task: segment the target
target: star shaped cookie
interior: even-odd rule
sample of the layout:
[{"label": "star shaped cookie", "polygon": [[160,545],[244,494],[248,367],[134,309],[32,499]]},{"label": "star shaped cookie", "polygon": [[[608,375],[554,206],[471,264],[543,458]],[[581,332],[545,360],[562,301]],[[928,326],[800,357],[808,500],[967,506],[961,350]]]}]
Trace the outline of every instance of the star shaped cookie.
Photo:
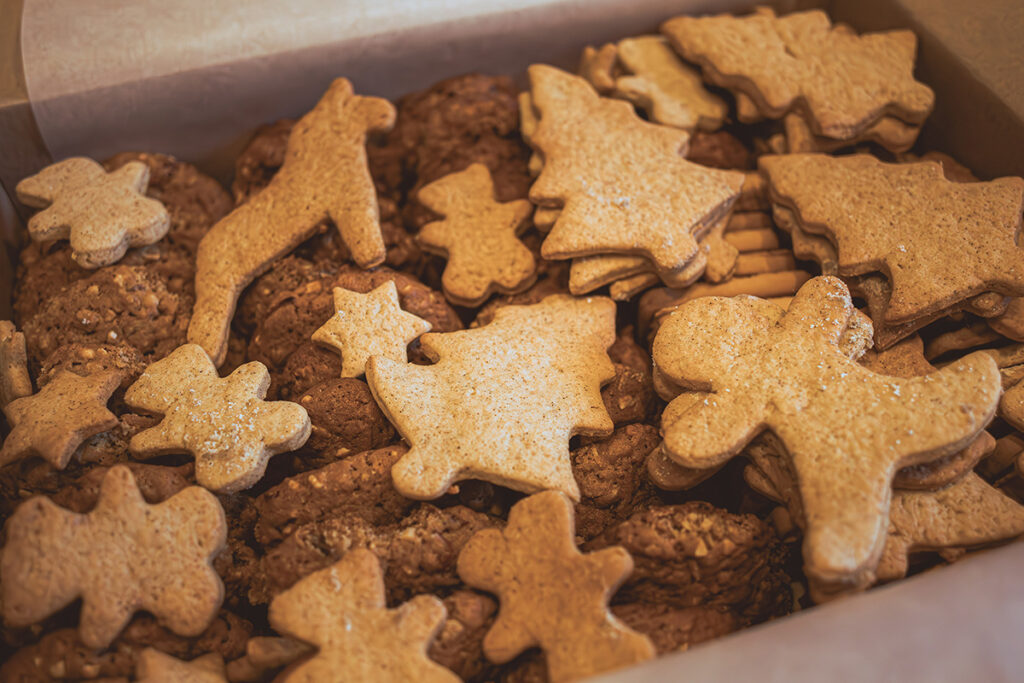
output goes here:
[{"label": "star shaped cookie", "polygon": [[5,407],[4,411],[12,428],[0,451],[0,466],[30,455],[38,455],[58,469],[64,469],[81,443],[87,438],[115,427],[118,422],[117,417],[106,408],[106,403],[121,381],[121,373],[112,370],[83,377],[64,369],[36,394],[14,400]]},{"label": "star shaped cookie", "polygon": [[408,681],[422,681],[426,683],[457,683],[460,679],[453,672],[427,658],[427,647],[444,625],[446,610],[441,601],[433,595],[420,595],[394,609],[386,609],[383,575],[378,558],[369,550],[357,549],[349,552],[336,564],[308,575],[289,589],[275,597],[269,608],[269,623],[279,633],[317,646],[317,653],[302,663],[288,669],[277,679],[285,683],[308,681],[367,683],[404,683]]},{"label": "star shaped cookie", "polygon": [[49,166],[36,175],[23,179],[16,187],[17,196],[24,205],[44,209],[32,217],[28,224],[29,233],[34,241],[69,239],[73,259],[83,268],[94,268],[115,263],[123,257],[128,248],[152,244],[160,240],[170,227],[170,215],[160,201],[144,196],[149,180],[149,167],[141,162],[130,162],[108,174],[99,163],[87,158],[74,157]]},{"label": "star shaped cookie", "polygon": [[522,291],[533,282],[537,270],[533,254],[517,236],[527,228],[532,206],[528,200],[518,200],[502,203],[495,199],[493,182],[488,167],[478,162],[457,173],[450,174],[422,188],[418,194],[419,201],[428,208],[444,216],[443,220],[432,222],[424,226],[416,237],[426,250],[447,256],[448,262],[441,279],[445,293],[451,301],[463,306],[479,306],[494,291],[510,294]]},{"label": "star shaped cookie", "polygon": [[365,294],[338,287],[334,289],[335,314],[311,336],[313,341],[337,349],[342,357],[342,377],[358,377],[363,375],[366,364],[372,355],[398,362],[405,362],[407,358],[407,348],[410,343],[431,329],[431,323],[401,309],[396,286],[392,279]]},{"label": "star shaped cookie", "polygon": [[251,362],[241,366],[225,378],[220,378],[215,367],[201,347],[187,343],[163,359],[150,365],[142,375],[125,393],[125,402],[132,408],[164,416],[160,423],[135,435],[128,447],[138,458],[188,452],[196,458],[195,472],[197,484],[221,493],[232,493],[252,486],[263,476],[270,456],[300,448],[310,436],[311,423],[305,408],[287,401],[264,401],[270,382],[269,372],[260,362]]},{"label": "star shaped cookie", "polygon": [[498,664],[508,662],[529,647],[540,646],[546,657],[550,679],[554,682],[578,679],[630,665],[652,658],[656,653],[650,639],[619,622],[608,610],[608,600],[633,570],[633,560],[623,547],[614,547],[583,555],[574,544],[574,515],[571,501],[560,492],[548,491],[524,499],[511,508],[505,530],[489,529],[476,533],[463,548],[458,559],[458,574],[469,585],[500,596],[499,616],[482,641],[486,658]]}]

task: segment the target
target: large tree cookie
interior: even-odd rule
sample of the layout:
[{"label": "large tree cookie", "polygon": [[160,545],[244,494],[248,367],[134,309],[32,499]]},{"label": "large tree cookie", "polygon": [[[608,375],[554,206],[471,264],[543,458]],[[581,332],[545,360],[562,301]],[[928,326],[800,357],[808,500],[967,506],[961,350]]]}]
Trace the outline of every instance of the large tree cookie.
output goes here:
[{"label": "large tree cookie", "polygon": [[579,500],[579,489],[570,469],[569,440],[574,434],[608,435],[614,427],[600,396],[600,387],[615,375],[607,350],[615,341],[615,305],[607,298],[576,299],[559,294],[530,306],[507,306],[498,310],[492,322],[480,328],[443,334],[429,333],[420,338],[423,351],[438,362],[427,366],[400,363],[373,356],[366,367],[367,382],[382,409],[410,445],[410,450],[391,470],[397,491],[410,498],[429,499],[440,497],[458,480],[476,478],[530,493],[551,487]]},{"label": "large tree cookie", "polygon": [[227,529],[224,512],[214,495],[199,487],[188,487],[158,505],[147,505],[128,467],[116,465],[103,479],[96,508],[86,514],[73,514],[40,495],[20,505],[6,525],[7,541],[0,556],[4,621],[13,626],[25,626],[36,623],[82,597],[79,637],[89,648],[106,648],[139,609],[153,614],[162,625],[180,636],[198,636],[210,624],[221,604],[224,587],[210,563],[224,547]]},{"label": "large tree cookie", "polygon": [[632,558],[622,547],[613,547],[584,555],[575,547],[573,506],[561,492],[549,491],[533,495],[512,507],[505,530],[489,529],[476,533],[464,547],[458,559],[458,573],[468,585],[497,594],[501,603],[498,617],[483,640],[484,653],[492,662],[506,663],[530,647],[539,646],[545,655],[551,682],[574,680],[638,663],[655,656],[652,641],[619,622],[608,610],[608,600],[634,569]]},{"label": "large tree cookie", "polygon": [[905,379],[878,375],[855,363],[838,346],[854,310],[846,285],[834,277],[818,277],[801,287],[784,314],[774,305],[758,299],[709,297],[687,302],[664,320],[654,341],[653,356],[658,368],[672,383],[688,389],[710,392],[702,401],[685,394],[675,401],[686,402],[662,423],[665,453],[683,466],[699,469],[717,466],[735,455],[764,429],[771,429],[785,445],[796,471],[808,522],[804,546],[805,569],[810,578],[825,583],[857,582],[874,567],[881,552],[893,478],[897,468],[935,460],[966,447],[993,417],[1002,389],[995,361],[983,354],[973,354],[933,374]]},{"label": "large tree cookie", "polygon": [[460,680],[454,673],[427,658],[427,647],[444,625],[446,610],[441,601],[433,595],[420,595],[394,609],[386,609],[383,571],[376,556],[366,548],[349,551],[338,563],[309,575],[275,598],[269,608],[269,622],[278,633],[318,646],[318,652],[310,658],[287,669],[278,680],[287,683],[309,682],[398,683],[421,681],[428,683],[455,683]]},{"label": "large tree cookie", "polygon": [[162,203],[145,196],[150,168],[141,162],[131,162],[108,174],[99,163],[87,158],[75,157],[49,166],[36,175],[24,179],[15,187],[19,200],[28,206],[44,209],[32,217],[28,222],[29,235],[36,241],[69,239],[72,258],[83,268],[96,268],[114,263],[121,259],[129,248],[153,244],[166,234],[170,226],[170,217]]},{"label": "large tree cookie", "polygon": [[220,378],[212,362],[199,345],[187,344],[150,366],[125,394],[125,402],[133,408],[163,416],[160,423],[133,436],[130,443],[132,453],[143,458],[175,453],[189,453],[196,458],[196,482],[219,493],[231,493],[250,487],[263,477],[270,456],[300,448],[309,436],[312,427],[306,410],[297,404],[285,401],[264,401],[270,382],[270,374],[260,362],[246,363],[225,378]]},{"label": "large tree cookie", "polygon": [[297,123],[291,131],[284,163],[267,187],[221,220],[203,237],[197,253],[196,303],[189,329],[188,341],[201,345],[219,367],[225,358],[230,324],[241,291],[276,260],[313,235],[320,221],[333,220],[353,260],[364,269],[381,263],[387,255],[380,227],[377,198],[366,160],[366,134],[390,129],[395,119],[395,108],[384,99],[354,95],[350,82],[342,77],[334,81],[318,104]]}]

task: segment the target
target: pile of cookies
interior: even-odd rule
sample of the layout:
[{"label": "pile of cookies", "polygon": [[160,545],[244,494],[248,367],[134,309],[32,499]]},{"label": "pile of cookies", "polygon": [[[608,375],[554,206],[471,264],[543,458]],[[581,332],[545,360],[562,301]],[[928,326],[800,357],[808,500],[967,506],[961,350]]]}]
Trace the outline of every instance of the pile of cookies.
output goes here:
[{"label": "pile of cookies", "polygon": [[0,406],[7,423],[0,459],[2,680],[211,681],[566,681],[620,669],[933,567],[1024,535],[1024,270],[1020,240],[1024,180],[980,181],[945,154],[908,152],[933,105],[932,92],[913,78],[915,37],[906,31],[859,35],[817,11],[778,16],[764,8],[744,17],[673,18],[652,34],[584,50],[577,73],[535,64],[521,93],[507,77],[461,75],[394,102],[358,94],[340,77],[306,116],[262,127],[238,159],[231,191],[187,163],[152,152],[60,161],[18,184],[19,200],[35,208],[19,258],[13,321],[0,322]]}]

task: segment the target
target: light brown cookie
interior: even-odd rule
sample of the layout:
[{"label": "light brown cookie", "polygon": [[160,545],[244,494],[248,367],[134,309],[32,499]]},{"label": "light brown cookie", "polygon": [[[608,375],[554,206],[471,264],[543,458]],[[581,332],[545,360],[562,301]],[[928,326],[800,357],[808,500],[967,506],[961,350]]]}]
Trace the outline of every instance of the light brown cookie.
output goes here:
[{"label": "light brown cookie", "polygon": [[609,296],[615,301],[627,301],[646,290],[659,284],[660,280],[658,276],[653,273],[642,273],[613,282],[609,289]]},{"label": "light brown cookie", "polygon": [[654,267],[647,259],[641,256],[602,254],[597,255],[580,257],[572,259],[569,272],[569,291],[576,296],[584,295],[612,282],[643,273],[652,273]]},{"label": "light brown cookie", "polygon": [[[729,228],[729,224],[732,220],[732,214],[726,219],[721,220],[713,226],[706,237],[702,239],[700,244],[707,257],[707,261],[703,275],[704,279],[714,284],[723,282],[731,278],[735,273],[738,264],[739,250],[735,245],[725,238],[725,233]],[[670,286],[676,286],[669,282],[665,282]]]},{"label": "light brown cookie", "polygon": [[7,321],[0,321],[0,409],[4,408],[14,400],[30,396],[33,392],[32,382],[28,372],[26,346],[24,333],[17,331],[14,323]]},{"label": "light brown cookie", "polygon": [[1013,297],[1009,302],[1003,313],[987,320],[988,324],[999,334],[1015,341],[1024,342],[1024,297]]},{"label": "light brown cookie", "polygon": [[518,237],[527,228],[532,209],[530,202],[522,200],[501,203],[495,198],[493,181],[486,165],[475,163],[462,171],[442,177],[419,190],[418,197],[420,203],[444,218],[424,225],[416,237],[424,249],[447,257],[448,261],[442,276],[442,284],[446,296],[456,304],[471,307],[479,306],[493,293],[514,294],[530,286],[536,277],[536,265],[533,254]]},{"label": "light brown cookie", "polygon": [[840,350],[838,343],[854,311],[846,286],[836,278],[819,276],[803,286],[781,318],[771,305],[751,298],[705,298],[687,303],[664,320],[654,341],[653,359],[670,380],[684,387],[713,393],[662,425],[665,453],[684,466],[700,469],[720,465],[739,452],[757,434],[768,428],[780,437],[799,476],[801,495],[809,520],[804,546],[805,572],[820,583],[861,583],[881,553],[885,518],[894,472],[900,467],[931,461],[959,450],[976,437],[992,417],[1002,389],[994,361],[982,354],[974,354],[929,376],[905,379],[879,376],[856,364]]},{"label": "light brown cookie", "polygon": [[64,469],[81,443],[90,436],[109,430],[118,424],[117,417],[106,408],[107,401],[120,384],[121,376],[118,371],[108,371],[85,377],[66,370],[61,372],[36,394],[14,400],[3,409],[12,429],[5,440],[0,455],[0,466],[31,455],[39,456],[57,469]]},{"label": "light brown cookie", "polygon": [[787,153],[831,152],[865,142],[873,142],[896,154],[905,152],[913,146],[920,132],[920,126],[906,123],[896,117],[884,116],[854,138],[839,140],[815,134],[801,114],[789,113],[784,118]]},{"label": "light brown cookie", "polygon": [[227,683],[223,659],[218,653],[212,653],[186,662],[150,647],[140,652],[136,660],[135,677],[138,683]]},{"label": "light brown cookie", "polygon": [[1019,382],[1007,390],[1004,394],[1000,402],[999,411],[1000,416],[1016,429],[1020,431],[1024,432],[1024,382]]},{"label": "light brown cookie", "polygon": [[725,233],[724,239],[741,253],[755,251],[762,251],[780,248],[779,236],[774,230],[767,228],[730,231]]},{"label": "light brown cookie", "polygon": [[651,35],[624,39],[617,44],[618,60],[629,74],[615,78],[615,94],[636,104],[647,113],[650,120],[690,131],[696,129],[711,131],[720,128],[729,110],[724,102],[705,88],[698,72],[680,60],[663,37]]},{"label": "light brown cookie", "polygon": [[588,46],[584,48],[577,73],[592,85],[597,92],[606,95],[611,93],[616,87],[617,46],[612,43],[607,43],[598,48]]},{"label": "light brown cookie", "polygon": [[316,646],[319,650],[312,657],[288,668],[276,679],[284,683],[296,683],[300,681],[347,681],[373,683],[420,681],[431,683],[456,683],[459,679],[456,674],[427,658],[427,648],[444,624],[446,609],[440,600],[432,595],[420,595],[394,609],[386,609],[383,574],[377,557],[369,550],[355,548],[331,566],[308,575],[289,589],[275,597],[269,608],[269,623],[279,633]]},{"label": "light brown cookie", "polygon": [[784,249],[755,252],[740,254],[736,260],[735,275],[744,276],[795,270],[797,265],[792,252]]},{"label": "light brown cookie", "polygon": [[533,217],[534,225],[540,232],[549,232],[551,228],[557,220],[561,210],[560,208],[552,208],[539,206],[535,209]]},{"label": "light brown cookie", "polygon": [[888,113],[914,125],[922,123],[934,106],[933,90],[912,78],[917,42],[912,31],[895,31],[858,35],[843,26],[832,26],[825,11],[814,10],[778,17],[767,7],[747,16],[677,17],[664,22],[661,29],[684,58],[703,66],[705,78],[716,85],[739,90],[755,104],[760,113],[776,119],[795,109],[806,112],[816,134],[849,140]]},{"label": "light brown cookie", "polygon": [[234,683],[246,683],[267,680],[270,673],[312,653],[313,647],[289,638],[266,636],[258,636],[249,639],[246,644],[245,655],[228,663],[226,670],[228,679]]},{"label": "light brown cookie", "polygon": [[600,387],[615,375],[607,350],[615,340],[615,305],[607,298],[576,299],[558,294],[531,306],[505,306],[497,310],[493,321],[483,327],[444,334],[428,333],[421,338],[421,348],[436,364],[425,366],[399,363],[373,356],[366,367],[367,381],[380,407],[412,448],[391,470],[395,487],[405,497],[429,500],[443,495],[456,480],[478,478],[527,493],[552,487],[578,501],[580,492],[571,472],[568,444],[572,434],[608,435],[614,427],[600,397]]},{"label": "light brown cookie", "polygon": [[158,505],[146,504],[129,469],[121,465],[111,468],[103,479],[96,508],[86,514],[77,514],[60,508],[41,495],[21,504],[6,524],[7,540],[0,556],[4,619],[10,626],[26,626],[37,622],[82,597],[79,637],[88,648],[107,648],[138,609],[153,614],[164,627],[181,636],[197,636],[209,625],[221,604],[224,589],[210,562],[224,547],[227,529],[224,513],[215,496],[200,487],[188,487]]},{"label": "light brown cookie", "polygon": [[635,254],[647,257],[661,271],[680,271],[698,254],[697,237],[726,214],[737,197],[744,178],[742,174],[697,166],[679,156],[689,137],[682,131],[642,121],[626,102],[600,98],[585,80],[549,66],[535,65],[530,68],[531,99],[541,118],[531,141],[544,155],[544,169],[530,190],[531,202],[564,207],[540,249],[544,258],[567,258],[599,253]]},{"label": "light brown cookie", "polygon": [[584,555],[576,549],[573,506],[560,492],[548,491],[524,499],[511,508],[505,530],[489,529],[476,533],[463,548],[458,559],[458,574],[468,585],[496,594],[500,600],[499,615],[484,639],[483,650],[489,661],[505,664],[530,647],[539,646],[544,653],[551,682],[575,680],[641,662],[656,655],[651,640],[620,623],[608,610],[608,600],[634,569],[632,559],[622,547],[615,547]]},{"label": "light brown cookie", "polygon": [[354,95],[350,81],[336,78],[318,104],[297,122],[290,134],[284,162],[267,187],[213,226],[200,243],[197,256],[196,301],[187,339],[203,347],[219,367],[226,356],[230,323],[241,291],[276,260],[313,235],[319,223],[327,219],[333,221],[354,261],[364,269],[381,263],[387,254],[380,227],[377,197],[367,164],[365,144],[368,133],[390,130],[395,120],[395,108],[384,99]]},{"label": "light brown cookie", "polygon": [[[758,163],[770,181],[773,200],[794,211],[803,229],[825,235],[837,246],[839,275],[859,275],[879,270],[893,283],[884,319],[889,324],[917,319],[984,292],[993,291],[1009,296],[1024,295],[1024,251],[1016,245],[1024,208],[1024,179],[1004,178],[985,183],[956,183],[944,179],[941,166],[933,161],[914,164],[885,164],[868,155],[837,157],[808,154],[762,157]],[[860,208],[854,213],[848,208],[855,201]]]},{"label": "light brown cookie", "polygon": [[159,201],[144,196],[149,180],[149,167],[140,162],[131,162],[108,174],[99,163],[87,158],[75,157],[54,164],[18,183],[16,189],[18,199],[27,206],[44,209],[29,219],[28,231],[34,241],[69,239],[72,257],[82,268],[96,268],[114,263],[121,259],[129,247],[145,246],[159,241],[170,228],[170,217],[165,207]]},{"label": "light brown cookie", "polygon": [[165,358],[150,365],[142,375],[125,393],[125,401],[131,408],[163,416],[159,424],[132,437],[129,447],[134,456],[145,458],[174,453],[188,453],[196,459],[195,472],[197,484],[221,493],[233,493],[250,487],[263,477],[270,456],[299,448],[309,437],[311,426],[306,410],[297,404],[284,401],[264,402],[271,376],[260,362],[252,362],[241,366],[225,378],[220,378],[212,362],[199,345],[185,344]]},{"label": "light brown cookie", "polygon": [[1024,507],[987,483],[972,471],[961,479],[939,491],[904,491],[895,493],[890,510],[889,531],[882,557],[876,571],[877,579],[881,581],[895,580],[905,576],[908,568],[908,555],[917,552],[983,546],[1017,537],[1024,533]]},{"label": "light brown cookie", "polygon": [[335,312],[327,322],[315,331],[311,337],[313,341],[336,349],[342,356],[342,377],[358,377],[363,375],[365,366],[371,356],[379,356],[397,362],[405,362],[407,358],[407,347],[414,340],[431,329],[430,323],[415,315],[401,309],[396,285],[392,279],[365,294],[338,287],[333,290]]}]

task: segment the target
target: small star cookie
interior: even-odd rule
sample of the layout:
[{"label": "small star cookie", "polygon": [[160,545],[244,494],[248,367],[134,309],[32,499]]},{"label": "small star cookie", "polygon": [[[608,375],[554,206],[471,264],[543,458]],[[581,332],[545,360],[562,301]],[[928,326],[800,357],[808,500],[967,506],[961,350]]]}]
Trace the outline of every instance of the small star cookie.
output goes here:
[{"label": "small star cookie", "polygon": [[422,188],[418,194],[419,201],[428,208],[444,216],[443,220],[432,222],[423,227],[416,237],[425,249],[448,257],[448,262],[442,277],[444,292],[456,305],[479,306],[494,292],[512,294],[527,288],[535,279],[536,265],[533,254],[517,236],[527,228],[532,206],[526,199],[500,203],[494,197],[494,185],[487,166],[477,163],[457,173],[450,174]]},{"label": "small star cookie", "polygon": [[351,550],[330,567],[314,572],[274,598],[269,609],[269,623],[279,633],[317,646],[318,652],[307,660],[286,670],[278,679],[284,683],[307,681],[366,683],[404,683],[408,681],[421,681],[425,683],[456,683],[460,680],[454,673],[428,658],[426,648],[444,625],[446,610],[441,601],[433,595],[420,595],[394,609],[386,609],[383,575],[378,558],[368,549]]},{"label": "small star cookie", "polygon": [[401,309],[396,286],[394,280],[389,280],[365,294],[338,287],[334,289],[335,314],[311,336],[313,341],[337,349],[342,355],[342,378],[362,377],[367,361],[373,356],[404,363],[407,359],[407,348],[410,343],[431,329],[431,323]]},{"label": "small star cookie", "polygon": [[129,247],[145,246],[159,241],[170,227],[169,213],[159,201],[144,196],[150,178],[148,166],[140,162],[131,162],[110,173],[106,172],[100,164],[88,158],[75,157],[54,164],[18,183],[16,190],[19,200],[27,206],[44,209],[29,219],[28,231],[34,241],[69,239],[72,258],[83,268],[96,268],[115,263],[123,257]]},{"label": "small star cookie", "polygon": [[113,428],[118,424],[117,417],[106,408],[106,403],[121,381],[121,373],[112,370],[83,377],[64,369],[36,394],[14,400],[5,407],[4,411],[12,428],[0,451],[0,466],[30,455],[38,455],[57,469],[64,469],[79,446],[86,438]]},{"label": "small star cookie", "polygon": [[195,473],[197,483],[220,493],[232,493],[250,487],[263,477],[270,456],[300,448],[310,436],[311,423],[305,408],[287,401],[264,401],[270,382],[269,372],[260,362],[251,362],[241,366],[225,378],[220,378],[215,367],[201,347],[187,343],[159,362],[151,364],[125,394],[125,402],[133,408],[164,416],[159,424],[133,436],[128,448],[138,457],[150,457],[174,453],[189,453],[196,458]]}]

